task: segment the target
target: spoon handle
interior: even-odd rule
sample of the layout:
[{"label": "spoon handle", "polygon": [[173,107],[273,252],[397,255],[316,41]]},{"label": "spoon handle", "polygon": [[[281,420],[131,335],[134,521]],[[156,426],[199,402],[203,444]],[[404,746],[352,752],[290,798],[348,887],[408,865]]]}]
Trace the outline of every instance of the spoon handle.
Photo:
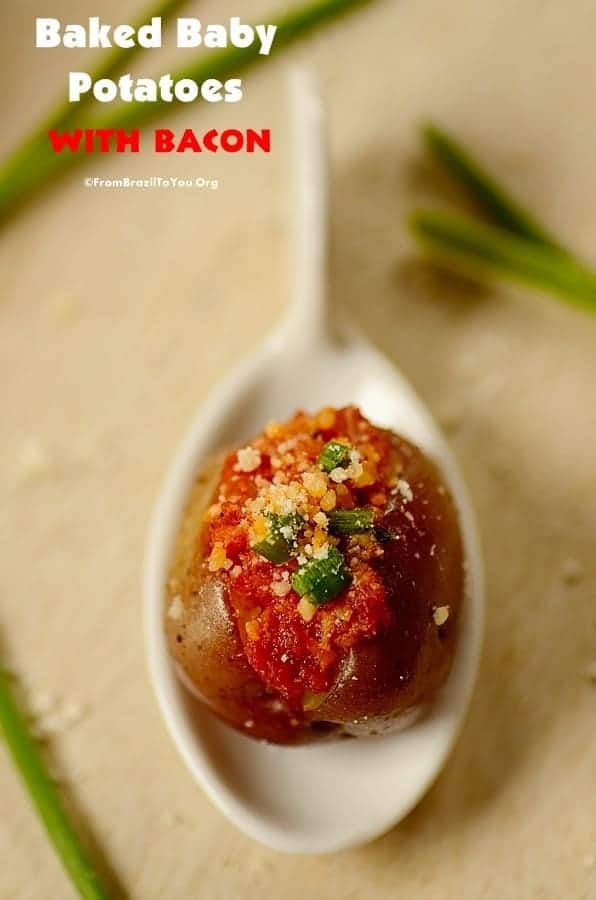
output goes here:
[{"label": "spoon handle", "polygon": [[294,292],[287,323],[296,343],[312,345],[326,336],[328,329],[326,298],[327,286],[328,178],[327,150],[324,127],[324,113],[317,81],[312,72],[300,69],[293,73],[291,85],[293,116],[294,144],[296,157],[294,188],[295,227],[294,238]]}]

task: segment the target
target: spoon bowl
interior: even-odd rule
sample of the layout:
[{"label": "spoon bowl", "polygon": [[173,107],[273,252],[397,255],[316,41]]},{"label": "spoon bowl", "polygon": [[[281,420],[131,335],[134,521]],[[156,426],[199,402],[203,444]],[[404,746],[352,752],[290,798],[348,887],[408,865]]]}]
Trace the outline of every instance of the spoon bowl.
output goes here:
[{"label": "spoon bowl", "polygon": [[[295,853],[321,853],[337,851],[369,841],[392,827],[413,808],[440,772],[459,731],[473,686],[479,657],[483,618],[482,566],[475,524],[465,488],[453,458],[433,419],[404,377],[346,322],[333,322],[325,307],[325,164],[322,140],[322,114],[315,89],[303,74],[295,80],[294,101],[300,141],[296,299],[285,324],[249,359],[224,380],[203,407],[177,457],[162,492],[151,529],[145,571],[146,639],[152,680],[161,710],[175,743],[195,778],[216,806],[249,836],[275,849]],[[459,512],[467,565],[467,592],[452,672],[427,713],[403,732],[377,737],[324,741],[297,747],[281,747],[250,739],[225,725],[197,702],[179,680],[168,652],[164,629],[165,588],[179,525],[194,481],[204,461],[228,446],[242,444],[272,419],[284,419],[296,408],[312,409],[350,404],[357,405],[374,423],[401,433],[437,462],[451,490]]]}]

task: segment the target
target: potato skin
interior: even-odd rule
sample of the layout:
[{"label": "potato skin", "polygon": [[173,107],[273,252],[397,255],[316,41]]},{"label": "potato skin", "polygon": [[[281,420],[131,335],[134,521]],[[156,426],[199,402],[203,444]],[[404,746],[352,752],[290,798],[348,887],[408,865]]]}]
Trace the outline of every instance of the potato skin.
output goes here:
[{"label": "potato skin", "polygon": [[283,700],[274,692],[268,691],[247,662],[237,629],[226,600],[226,586],[215,576],[204,578],[196,565],[189,575],[181,597],[184,610],[179,620],[166,619],[166,629],[171,651],[184,682],[198,699],[229,724],[250,735],[276,743],[295,743],[311,734],[306,724],[294,718]]},{"label": "potato skin", "polygon": [[[455,654],[458,620],[464,593],[462,545],[455,507],[434,464],[414,446],[396,435],[391,437],[402,468],[399,477],[414,487],[412,500],[405,505],[396,498],[390,500],[379,524],[400,536],[383,544],[384,555],[374,563],[384,582],[390,606],[394,612],[392,625],[348,651],[341,663],[333,686],[321,706],[297,715],[276,692],[267,688],[249,665],[226,596],[227,586],[213,574],[206,577],[193,541],[183,543],[177,569],[178,619],[166,613],[165,622],[170,649],[179,671],[201,701],[228,724],[254,737],[284,744],[317,739],[327,735],[367,735],[399,729],[423,712],[447,677]],[[441,606],[449,606],[448,620],[440,627],[434,622],[433,611]],[[191,533],[200,519],[198,498],[190,501]]]},{"label": "potato skin", "polygon": [[[381,523],[388,529],[397,531],[401,539],[384,544],[385,554],[376,564],[388,593],[389,603],[395,613],[394,624],[372,640],[364,642],[349,654],[332,692],[316,713],[330,721],[343,723],[343,731],[355,734],[372,734],[403,727],[429,703],[449,673],[455,651],[458,620],[464,593],[462,545],[457,515],[452,499],[442,485],[438,470],[416,447],[396,437],[404,464],[403,479],[417,488],[405,512],[399,505],[387,508]],[[440,628],[434,623],[433,610],[442,606],[449,606],[449,618]]]}]

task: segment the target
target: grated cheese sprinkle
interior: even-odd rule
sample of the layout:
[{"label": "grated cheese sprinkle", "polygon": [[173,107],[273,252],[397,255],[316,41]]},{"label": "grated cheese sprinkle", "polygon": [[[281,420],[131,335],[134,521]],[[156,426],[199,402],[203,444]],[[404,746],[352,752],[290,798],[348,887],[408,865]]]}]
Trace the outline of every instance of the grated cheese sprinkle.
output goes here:
[{"label": "grated cheese sprinkle", "polygon": [[277,582],[273,582],[271,586],[272,591],[276,596],[283,597],[289,593],[291,589],[291,585],[286,581],[281,581]]},{"label": "grated cheese sprinkle", "polygon": [[436,608],[433,613],[433,617],[435,624],[439,627],[446,623],[449,617],[450,613],[450,606],[442,606]]},{"label": "grated cheese sprinkle", "polygon": [[249,473],[256,470],[261,464],[261,453],[253,447],[248,446],[237,450],[237,463],[234,470]]},{"label": "grated cheese sprinkle", "polygon": [[406,502],[411,502],[413,499],[413,493],[411,487],[409,483],[403,479],[399,479],[397,483],[397,488],[400,494]]},{"label": "grated cheese sprinkle", "polygon": [[168,610],[168,617],[175,621],[179,621],[183,616],[184,611],[184,607],[180,595],[176,595],[172,600]]}]

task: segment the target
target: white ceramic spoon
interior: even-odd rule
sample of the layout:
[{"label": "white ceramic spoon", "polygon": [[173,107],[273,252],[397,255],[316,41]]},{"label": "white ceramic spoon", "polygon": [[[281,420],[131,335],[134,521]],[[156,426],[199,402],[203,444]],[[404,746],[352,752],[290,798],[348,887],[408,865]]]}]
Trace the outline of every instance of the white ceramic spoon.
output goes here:
[{"label": "white ceramic spoon", "polygon": [[[402,375],[341,319],[332,323],[325,306],[326,212],[326,161],[322,136],[323,118],[316,90],[306,75],[298,75],[293,87],[298,165],[296,206],[298,211],[296,295],[286,323],[253,356],[231,374],[210,396],[182,447],[164,486],[151,530],[145,572],[146,640],[154,689],[173,740],[196,780],[219,809],[249,836],[273,848],[296,853],[334,852],[366,842],[388,830],[411,810],[438,775],[459,731],[473,686],[479,656],[483,617],[482,567],[475,525],[460,474],[433,420]],[[163,628],[164,589],[176,534],[191,485],[203,462],[216,451],[241,442],[261,431],[267,420],[287,418],[298,407],[314,410],[325,405],[339,406],[356,403],[373,422],[404,434],[437,460],[457,502],[465,542],[468,590],[454,666],[447,683],[426,716],[403,732],[388,736],[318,743],[295,748],[273,746],[247,738],[189,702],[170,661]]]}]

